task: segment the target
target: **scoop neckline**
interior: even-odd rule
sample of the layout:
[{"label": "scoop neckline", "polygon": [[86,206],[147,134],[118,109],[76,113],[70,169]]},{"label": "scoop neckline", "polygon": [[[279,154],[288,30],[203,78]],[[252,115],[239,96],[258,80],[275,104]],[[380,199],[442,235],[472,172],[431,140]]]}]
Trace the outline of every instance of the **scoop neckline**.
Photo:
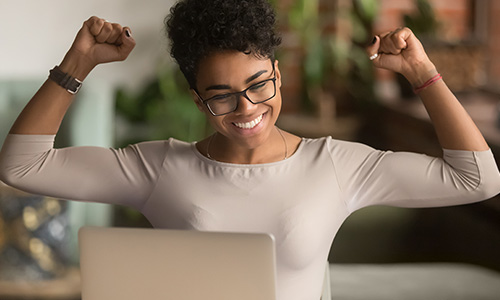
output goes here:
[{"label": "scoop neckline", "polygon": [[297,149],[292,155],[285,159],[279,161],[267,163],[253,164],[242,164],[223,162],[211,159],[205,156],[197,149],[196,145],[196,141],[191,143],[191,148],[194,153],[197,157],[203,161],[212,165],[232,167],[242,168],[255,167],[262,167],[273,166],[283,164],[293,160],[299,155],[302,150],[304,143],[306,139],[301,136],[301,140]]}]

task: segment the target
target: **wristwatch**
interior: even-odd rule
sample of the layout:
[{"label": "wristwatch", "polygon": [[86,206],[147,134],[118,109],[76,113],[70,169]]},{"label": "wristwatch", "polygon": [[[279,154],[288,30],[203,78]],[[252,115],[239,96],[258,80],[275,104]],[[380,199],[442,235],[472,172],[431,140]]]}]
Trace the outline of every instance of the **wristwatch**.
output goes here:
[{"label": "wristwatch", "polygon": [[49,79],[50,79],[59,85],[64,88],[70,93],[74,95],[78,92],[82,85],[82,81],[77,79],[66,73],[65,73],[61,70],[60,70],[59,66],[55,66],[49,73]]}]

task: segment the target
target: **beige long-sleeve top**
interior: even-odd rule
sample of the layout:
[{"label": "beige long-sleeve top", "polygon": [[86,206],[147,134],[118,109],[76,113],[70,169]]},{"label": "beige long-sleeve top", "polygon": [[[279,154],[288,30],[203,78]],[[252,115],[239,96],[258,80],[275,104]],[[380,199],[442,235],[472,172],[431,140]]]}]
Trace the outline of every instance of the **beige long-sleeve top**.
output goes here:
[{"label": "beige long-sleeve top", "polygon": [[354,211],[370,205],[389,205],[407,207],[426,207],[465,204],[490,198],[500,192],[500,175],[491,151],[472,152],[468,151],[444,150],[443,159],[412,153],[378,151],[358,143],[344,142],[327,137],[318,139],[303,139],[296,153],[288,159],[274,163],[251,165],[239,165],[213,161],[200,154],[193,143],[186,143],[173,139],[136,144],[122,149],[108,149],[95,147],[53,148],[54,135],[9,135],[0,154],[0,180],[25,191],[66,199],[110,203],[131,206],[142,212],[155,227],[159,228],[272,233],[276,239],[278,299],[289,300],[320,299],[325,263],[333,240],[343,221]]}]

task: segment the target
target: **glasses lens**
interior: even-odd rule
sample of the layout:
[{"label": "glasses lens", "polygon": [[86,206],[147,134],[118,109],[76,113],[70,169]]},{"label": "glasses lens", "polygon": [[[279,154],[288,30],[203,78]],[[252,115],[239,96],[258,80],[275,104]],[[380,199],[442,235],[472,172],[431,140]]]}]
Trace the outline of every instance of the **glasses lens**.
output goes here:
[{"label": "glasses lens", "polygon": [[220,97],[216,97],[207,101],[207,105],[212,112],[216,115],[220,115],[229,113],[235,110],[237,106],[238,96],[239,95],[229,94],[228,95],[224,95]]},{"label": "glasses lens", "polygon": [[[210,99],[205,102],[214,115],[221,115],[230,113],[236,110],[239,99],[241,97],[241,93],[236,93],[232,94],[220,95]],[[274,97],[276,92],[276,88],[274,80],[267,80],[256,84],[250,87],[246,91],[246,95],[251,102],[255,104],[264,102]]]},{"label": "glasses lens", "polygon": [[265,81],[252,86],[248,89],[246,93],[251,102],[256,103],[260,103],[266,101],[275,96],[275,87],[274,80],[267,80]]}]

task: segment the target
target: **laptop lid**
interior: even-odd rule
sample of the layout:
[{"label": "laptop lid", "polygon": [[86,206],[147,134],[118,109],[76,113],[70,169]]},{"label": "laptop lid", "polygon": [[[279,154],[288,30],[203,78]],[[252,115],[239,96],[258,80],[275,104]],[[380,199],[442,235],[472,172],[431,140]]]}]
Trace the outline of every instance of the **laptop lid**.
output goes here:
[{"label": "laptop lid", "polygon": [[231,300],[276,300],[276,271],[274,238],[267,234],[211,232],[155,229],[84,227],[79,232],[80,256],[80,264],[82,280],[82,300],[131,300],[144,299],[153,300],[157,299],[196,300],[204,299]]}]

